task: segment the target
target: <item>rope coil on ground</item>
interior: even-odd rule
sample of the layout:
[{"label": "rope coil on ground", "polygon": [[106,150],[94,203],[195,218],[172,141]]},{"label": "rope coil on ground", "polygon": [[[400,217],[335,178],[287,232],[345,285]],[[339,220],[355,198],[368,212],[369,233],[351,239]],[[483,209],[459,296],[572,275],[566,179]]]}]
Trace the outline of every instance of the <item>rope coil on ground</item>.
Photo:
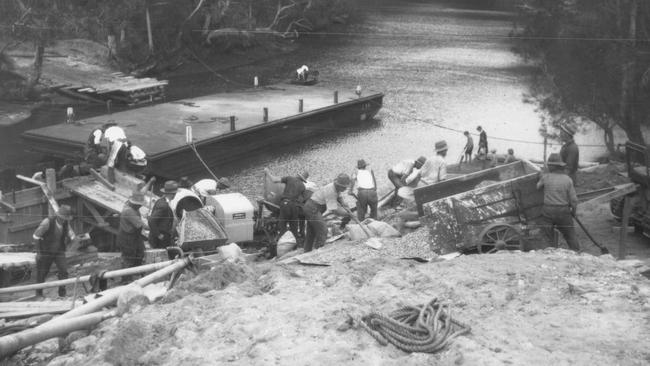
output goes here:
[{"label": "rope coil on ground", "polygon": [[471,328],[467,325],[451,317],[451,305],[439,303],[435,298],[424,305],[408,306],[393,312],[388,316],[374,312],[363,317],[358,321],[359,325],[381,344],[385,346],[389,343],[403,351],[410,352],[436,353],[445,348],[453,338],[470,332]]}]

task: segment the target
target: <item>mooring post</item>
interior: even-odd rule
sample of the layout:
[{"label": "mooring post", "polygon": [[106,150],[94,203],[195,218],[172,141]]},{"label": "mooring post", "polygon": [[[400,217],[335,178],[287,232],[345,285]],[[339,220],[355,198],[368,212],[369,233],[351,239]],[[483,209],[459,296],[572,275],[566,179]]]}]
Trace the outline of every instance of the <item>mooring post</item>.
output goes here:
[{"label": "mooring post", "polygon": [[235,123],[235,116],[230,116],[230,129],[231,131],[235,131],[236,130]]},{"label": "mooring post", "polygon": [[66,114],[66,123],[70,124],[73,123],[74,123],[74,111],[73,107],[67,107]]},{"label": "mooring post", "polygon": [[112,113],[112,99],[111,101],[110,99],[106,101],[106,103],[107,113],[110,114]]},{"label": "mooring post", "polygon": [[268,122],[268,109],[269,108],[265,107],[263,109],[263,122]]},{"label": "mooring post", "polygon": [[[55,169],[51,168],[47,168],[45,173],[46,177],[46,184],[50,191],[54,196],[56,189],[56,173]],[[48,213],[50,217],[54,216],[56,213],[53,207],[49,204],[48,205]]]},{"label": "mooring post", "polygon": [[303,99],[299,99],[299,112],[303,112]]},{"label": "mooring post", "polygon": [[258,87],[259,85],[259,81],[257,76],[255,76],[254,79],[254,87]]},{"label": "mooring post", "polygon": [[334,104],[337,104],[338,102],[338,91],[334,91]]}]

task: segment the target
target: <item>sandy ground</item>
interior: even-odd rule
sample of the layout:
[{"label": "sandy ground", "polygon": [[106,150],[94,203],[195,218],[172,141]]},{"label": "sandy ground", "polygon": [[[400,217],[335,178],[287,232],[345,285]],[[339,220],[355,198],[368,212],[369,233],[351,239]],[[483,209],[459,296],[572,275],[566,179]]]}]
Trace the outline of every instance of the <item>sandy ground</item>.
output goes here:
[{"label": "sandy ground", "polygon": [[[335,364],[358,365],[647,365],[650,360],[650,282],[628,262],[618,262],[609,256],[599,257],[550,248],[540,252],[504,252],[492,255],[463,256],[452,260],[421,264],[410,261],[368,255],[322,267],[295,265],[228,263],[183,282],[160,303],[135,309],[121,318],[105,321],[89,335],[73,342],[68,353],[51,359],[50,365],[206,365],[236,364],[249,365],[318,365]],[[347,330],[346,322],[349,316],[356,317],[375,311],[387,313],[407,305],[421,304],[435,297],[452,305],[454,317],[473,326],[471,334],[457,338],[450,347],[438,354],[404,353],[391,346],[382,346],[355,324]],[[11,359],[18,364],[31,364],[58,348],[58,341],[50,340]],[[334,244],[323,249],[321,255],[341,256],[347,247]]]}]

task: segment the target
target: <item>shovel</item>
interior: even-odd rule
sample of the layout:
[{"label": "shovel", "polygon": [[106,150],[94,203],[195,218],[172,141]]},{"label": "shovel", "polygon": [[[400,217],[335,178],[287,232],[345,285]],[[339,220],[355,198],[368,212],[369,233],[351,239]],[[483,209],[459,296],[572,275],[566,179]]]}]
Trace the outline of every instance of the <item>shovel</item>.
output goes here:
[{"label": "shovel", "polygon": [[358,219],[350,210],[350,209],[344,206],[341,206],[350,216],[352,220],[360,226],[368,237],[372,239],[373,235],[372,232],[368,229],[366,225],[362,224]]},{"label": "shovel", "polygon": [[609,254],[609,250],[604,246],[595,241],[595,240],[592,236],[587,230],[585,226],[583,224],[578,218],[575,214],[572,214],[573,217],[589,238],[593,243],[594,245],[600,249],[602,255],[603,254]]}]

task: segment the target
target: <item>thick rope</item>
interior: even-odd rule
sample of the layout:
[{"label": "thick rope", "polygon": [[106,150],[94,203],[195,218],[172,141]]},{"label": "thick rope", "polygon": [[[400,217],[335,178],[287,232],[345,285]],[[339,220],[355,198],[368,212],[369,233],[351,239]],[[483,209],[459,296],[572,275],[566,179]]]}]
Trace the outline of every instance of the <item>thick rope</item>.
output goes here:
[{"label": "thick rope", "polygon": [[471,328],[463,322],[452,319],[450,306],[446,304],[440,304],[435,297],[425,305],[413,306],[407,306],[393,312],[388,316],[374,312],[367,315],[358,320],[359,325],[382,345],[392,344],[401,350],[408,352],[436,353],[444,349],[452,339],[460,335],[470,332]]}]

